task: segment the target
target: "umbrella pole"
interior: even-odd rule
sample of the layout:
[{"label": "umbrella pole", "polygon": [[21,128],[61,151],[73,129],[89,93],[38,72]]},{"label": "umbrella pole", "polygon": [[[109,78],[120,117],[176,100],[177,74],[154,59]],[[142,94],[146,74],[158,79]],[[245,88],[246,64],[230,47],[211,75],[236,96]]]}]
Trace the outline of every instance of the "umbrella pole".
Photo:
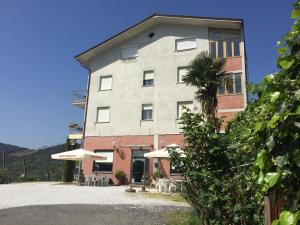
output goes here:
[{"label": "umbrella pole", "polygon": [[79,180],[80,176],[81,168],[82,164],[82,160],[81,159],[79,163],[78,176],[78,182],[80,185],[80,178]]}]

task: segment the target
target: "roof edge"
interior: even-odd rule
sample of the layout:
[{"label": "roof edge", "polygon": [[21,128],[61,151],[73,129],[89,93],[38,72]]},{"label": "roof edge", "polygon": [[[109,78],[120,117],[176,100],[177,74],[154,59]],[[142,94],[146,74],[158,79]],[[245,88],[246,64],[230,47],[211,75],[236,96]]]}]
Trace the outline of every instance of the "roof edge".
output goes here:
[{"label": "roof edge", "polygon": [[183,18],[200,19],[215,20],[224,21],[241,22],[243,26],[243,19],[239,18],[229,18],[215,17],[211,17],[193,16],[178,15],[170,14],[154,13],[148,17],[129,27],[122,31],[103,41],[98,44],[97,44],[78,54],[73,57],[78,61],[78,59],[79,57],[105,43],[122,34],[137,26],[154,17],[172,17]]}]

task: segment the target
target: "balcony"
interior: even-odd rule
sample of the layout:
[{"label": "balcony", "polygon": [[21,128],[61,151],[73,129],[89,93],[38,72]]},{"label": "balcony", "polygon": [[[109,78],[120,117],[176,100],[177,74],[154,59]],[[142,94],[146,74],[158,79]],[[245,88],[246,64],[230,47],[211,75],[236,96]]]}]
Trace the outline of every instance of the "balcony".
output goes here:
[{"label": "balcony", "polygon": [[72,122],[70,122],[69,125],[69,135],[68,135],[70,140],[82,140],[83,136],[83,127],[80,125],[76,123]]},{"label": "balcony", "polygon": [[80,90],[78,91],[73,91],[73,96],[72,105],[73,105],[82,109],[85,109],[85,107],[87,99],[87,92],[84,90]]}]

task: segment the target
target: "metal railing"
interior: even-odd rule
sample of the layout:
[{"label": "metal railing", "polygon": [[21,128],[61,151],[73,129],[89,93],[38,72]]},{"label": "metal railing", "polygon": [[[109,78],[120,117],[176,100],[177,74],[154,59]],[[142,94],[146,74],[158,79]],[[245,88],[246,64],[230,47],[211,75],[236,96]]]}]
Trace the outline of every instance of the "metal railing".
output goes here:
[{"label": "metal railing", "polygon": [[87,91],[85,90],[76,90],[78,91],[73,91],[72,93],[73,97],[72,101],[73,103],[86,102],[87,98]]}]

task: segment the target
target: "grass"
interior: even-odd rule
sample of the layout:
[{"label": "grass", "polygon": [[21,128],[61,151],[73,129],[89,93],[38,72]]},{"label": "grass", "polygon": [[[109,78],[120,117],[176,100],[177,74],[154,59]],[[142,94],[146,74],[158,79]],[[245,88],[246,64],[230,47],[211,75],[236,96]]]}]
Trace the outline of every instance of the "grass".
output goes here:
[{"label": "grass", "polygon": [[155,193],[147,192],[142,194],[146,196],[144,197],[152,198],[161,199],[171,201],[184,203],[188,203],[187,202],[181,194],[177,193],[169,195],[160,193]]},{"label": "grass", "polygon": [[166,225],[203,225],[203,224],[202,220],[198,217],[192,212],[188,211],[180,212],[176,211],[176,212],[169,213],[167,218]]}]

